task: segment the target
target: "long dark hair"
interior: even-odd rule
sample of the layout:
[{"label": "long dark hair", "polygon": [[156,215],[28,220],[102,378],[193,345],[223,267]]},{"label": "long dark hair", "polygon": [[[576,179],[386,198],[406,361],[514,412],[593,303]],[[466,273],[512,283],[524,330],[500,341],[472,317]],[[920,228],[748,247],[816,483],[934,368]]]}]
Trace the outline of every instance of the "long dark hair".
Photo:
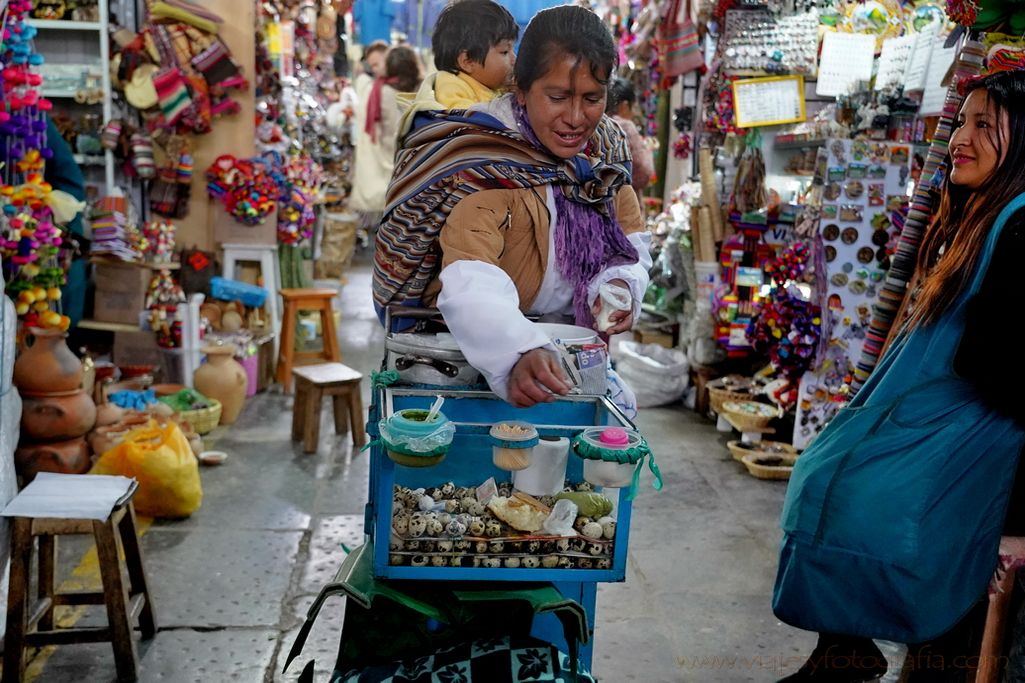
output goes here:
[{"label": "long dark hair", "polygon": [[990,134],[1000,163],[981,188],[973,190],[952,184],[948,176],[941,193],[940,202],[934,218],[926,232],[919,252],[916,271],[922,287],[908,319],[909,327],[937,321],[968,285],[988,234],[998,215],[1013,198],[1025,191],[1025,170],[1021,166],[1025,151],[1025,71],[996,73],[969,83],[966,88],[966,96],[972,92],[984,91],[988,105],[995,109],[999,121],[1005,114],[1008,118],[1008,130],[1006,138],[1001,125],[994,125]]},{"label": "long dark hair", "polygon": [[401,92],[413,92],[417,91],[423,78],[422,64],[416,52],[408,46],[401,45],[393,47],[388,51],[386,59],[386,77],[398,79],[395,88]]},{"label": "long dark hair", "polygon": [[531,20],[524,32],[514,69],[517,88],[524,92],[529,91],[534,81],[544,76],[550,69],[554,59],[563,55],[575,57],[578,62],[589,62],[592,76],[599,82],[606,85],[618,63],[618,52],[611,34],[600,18],[590,10],[579,6],[563,5],[538,12]]}]

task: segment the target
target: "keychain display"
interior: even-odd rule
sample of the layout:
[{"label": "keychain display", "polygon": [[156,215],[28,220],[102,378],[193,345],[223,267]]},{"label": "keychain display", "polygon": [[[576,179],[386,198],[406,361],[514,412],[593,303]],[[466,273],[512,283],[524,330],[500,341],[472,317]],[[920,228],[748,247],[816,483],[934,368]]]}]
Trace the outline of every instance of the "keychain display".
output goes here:
[{"label": "keychain display", "polygon": [[[907,209],[905,186],[910,163],[909,146],[899,144],[833,139],[825,144],[829,168],[838,178],[840,169],[845,169],[846,180],[827,183],[822,211],[824,215],[835,207],[836,222],[822,223],[819,236],[823,245],[821,264],[816,267],[826,282],[821,343],[814,368],[805,373],[799,394],[794,446],[802,449],[827,422],[837,408],[847,397],[846,388],[853,378],[854,365],[860,356],[871,317],[871,307],[878,294],[877,284],[883,280]],[[885,177],[871,182],[865,180],[876,166],[885,169]],[[839,192],[827,191],[834,184],[843,189]]]}]

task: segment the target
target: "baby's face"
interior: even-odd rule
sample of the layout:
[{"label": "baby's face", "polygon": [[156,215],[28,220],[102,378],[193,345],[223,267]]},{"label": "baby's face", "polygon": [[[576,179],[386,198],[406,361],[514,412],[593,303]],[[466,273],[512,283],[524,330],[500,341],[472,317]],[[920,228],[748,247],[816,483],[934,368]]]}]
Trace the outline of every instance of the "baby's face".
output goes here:
[{"label": "baby's face", "polygon": [[478,69],[476,74],[471,74],[477,81],[489,88],[496,90],[511,85],[515,60],[514,43],[510,40],[502,40],[491,47],[482,66]]}]

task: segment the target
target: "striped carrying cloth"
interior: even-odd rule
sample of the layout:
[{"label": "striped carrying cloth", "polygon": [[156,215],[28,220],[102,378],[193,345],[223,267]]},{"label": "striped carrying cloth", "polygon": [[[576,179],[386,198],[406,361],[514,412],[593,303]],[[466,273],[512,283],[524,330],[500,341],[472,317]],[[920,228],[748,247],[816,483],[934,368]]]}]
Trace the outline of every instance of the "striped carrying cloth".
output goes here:
[{"label": "striped carrying cloth", "polygon": [[604,116],[587,146],[578,156],[564,161],[535,145],[491,115],[479,111],[419,112],[414,127],[397,153],[394,174],[388,190],[385,213],[377,234],[372,294],[380,318],[388,305],[420,306],[425,287],[437,276],[442,256],[436,241],[452,209],[465,197],[479,190],[528,188],[549,184],[558,185],[569,200],[594,207],[596,211],[606,213],[620,187],[630,182],[631,165],[627,141],[616,123]]}]

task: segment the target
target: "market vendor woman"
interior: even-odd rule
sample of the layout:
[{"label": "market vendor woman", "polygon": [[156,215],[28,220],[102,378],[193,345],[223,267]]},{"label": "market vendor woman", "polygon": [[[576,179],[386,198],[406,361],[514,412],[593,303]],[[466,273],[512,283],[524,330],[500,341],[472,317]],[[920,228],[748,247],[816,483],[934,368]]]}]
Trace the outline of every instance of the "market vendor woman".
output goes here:
[{"label": "market vendor woman", "polygon": [[[604,115],[607,84],[617,64],[617,51],[609,31],[595,14],[578,6],[562,6],[537,13],[525,31],[515,66],[516,92],[466,111],[421,113],[401,145],[377,242],[373,288],[376,304],[437,305],[470,364],[482,372],[495,393],[521,408],[552,400],[572,388],[558,364],[547,334],[524,316],[533,314],[594,329],[599,287],[609,281],[630,290],[633,309],[614,313],[608,335],[628,330],[638,315],[651,264],[643,221],[631,183],[631,164],[627,143],[619,127]],[[612,377],[613,397],[631,413],[633,396]]]}]

